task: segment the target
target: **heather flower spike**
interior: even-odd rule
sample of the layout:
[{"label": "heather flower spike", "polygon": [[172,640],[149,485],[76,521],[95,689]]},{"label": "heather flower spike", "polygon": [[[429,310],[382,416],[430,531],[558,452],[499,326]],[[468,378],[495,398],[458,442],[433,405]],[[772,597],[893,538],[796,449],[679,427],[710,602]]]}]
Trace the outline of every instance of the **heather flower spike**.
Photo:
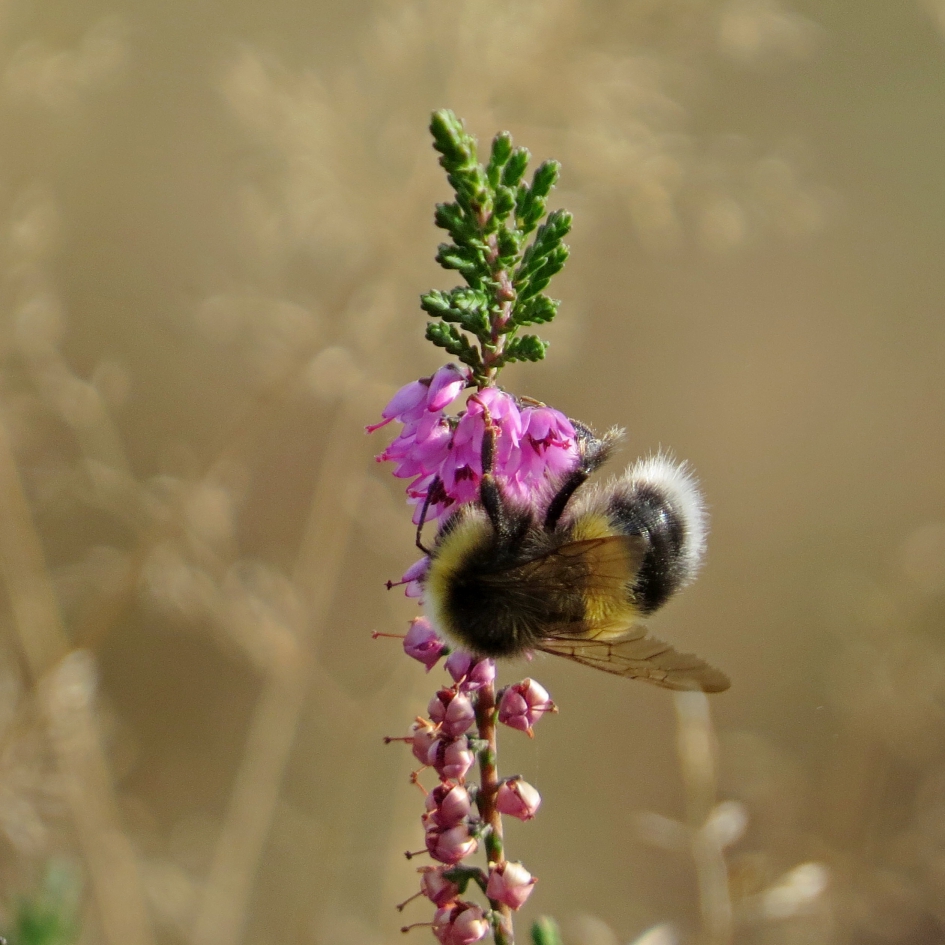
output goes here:
[{"label": "heather flower spike", "polygon": [[[527,182],[528,150],[514,147],[507,132],[495,137],[486,166],[478,162],[476,142],[451,111],[435,112],[430,128],[455,200],[437,205],[435,222],[451,240],[440,245],[436,260],[446,269],[458,271],[464,283],[448,291],[434,290],[421,296],[421,308],[430,318],[425,337],[456,359],[427,376],[400,386],[368,433],[395,422],[401,427],[377,460],[393,463],[393,476],[408,481],[406,491],[415,524],[434,523],[480,497],[486,429],[494,446],[492,470],[508,500],[531,504],[580,461],[576,430],[565,414],[537,402],[523,401],[495,385],[501,369],[510,362],[542,360],[548,344],[522,328],[552,321],[559,303],[544,294],[551,277],[562,268],[569,252],[563,241],[571,226],[571,215],[560,209],[547,214],[546,202],[560,170],[554,160],[542,163]],[[426,617],[417,617],[402,640],[405,653],[430,671],[443,656],[449,680],[429,700],[426,718],[417,718],[404,740],[422,767],[410,776],[426,794],[421,819],[426,852],[440,865],[420,868],[419,892],[398,907],[422,897],[436,908],[432,920],[404,927],[429,926],[441,945],[471,945],[492,933],[497,945],[515,945],[512,915],[530,895],[536,881],[522,864],[506,859],[502,826],[503,812],[524,821],[533,818],[541,800],[537,790],[519,778],[499,778],[496,721],[530,733],[543,713],[553,709],[549,694],[530,678],[506,689],[497,703],[495,662],[449,646]],[[423,599],[430,561],[424,556],[388,587],[404,584],[407,597]],[[466,890],[482,893],[488,904],[465,901]],[[436,774],[440,782],[428,790],[420,783]],[[486,855],[481,867],[469,863],[480,851]],[[478,760],[478,785],[467,781]]]}]

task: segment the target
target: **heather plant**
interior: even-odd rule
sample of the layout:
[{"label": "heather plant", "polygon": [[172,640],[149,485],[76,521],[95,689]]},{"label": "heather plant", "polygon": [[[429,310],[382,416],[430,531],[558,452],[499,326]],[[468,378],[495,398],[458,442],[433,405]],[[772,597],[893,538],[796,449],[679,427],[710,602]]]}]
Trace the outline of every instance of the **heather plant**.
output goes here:
[{"label": "heather plant", "polygon": [[[410,480],[407,490],[419,535],[425,523],[439,521],[457,506],[476,499],[483,474],[483,439],[489,426],[497,441],[493,470],[509,495],[526,499],[542,490],[548,481],[574,464],[578,453],[574,426],[563,414],[542,404],[522,401],[496,386],[499,373],[510,362],[543,360],[548,342],[521,329],[553,320],[559,303],[543,292],[567,259],[571,215],[559,209],[548,213],[546,203],[560,171],[557,162],[546,161],[525,181],[530,155],[503,132],[494,138],[486,165],[479,163],[476,141],[451,111],[434,112],[430,132],[456,199],[437,205],[435,221],[451,238],[439,247],[437,262],[461,275],[465,283],[449,291],[432,290],[421,297],[421,307],[430,316],[425,337],[458,360],[398,390],[369,433],[395,420],[402,425],[398,435],[377,460],[395,462],[394,476]],[[438,865],[420,867],[420,893],[435,909],[432,920],[407,926],[429,925],[442,945],[470,945],[492,932],[497,945],[513,945],[513,915],[531,895],[537,879],[522,864],[509,858],[503,840],[502,814],[526,821],[534,817],[541,801],[538,791],[519,776],[499,775],[497,729],[501,724],[532,736],[536,722],[555,707],[548,692],[530,677],[497,690],[495,661],[450,648],[425,617],[417,617],[403,639],[404,651],[430,670],[443,658],[452,684],[440,687],[429,702],[427,717],[415,720],[408,737],[387,739],[407,742],[421,767],[411,776],[425,794],[423,824],[426,854]],[[400,579],[408,596],[419,597],[428,560],[425,556]],[[545,920],[532,931],[537,945],[553,945],[557,937],[553,924]],[[428,791],[421,782],[424,769],[432,769],[439,782]],[[487,903],[483,906],[466,897],[477,886]],[[470,860],[482,848],[485,852],[485,869]],[[470,772],[478,761],[478,784],[471,783]],[[458,412],[449,412],[465,396]]]}]

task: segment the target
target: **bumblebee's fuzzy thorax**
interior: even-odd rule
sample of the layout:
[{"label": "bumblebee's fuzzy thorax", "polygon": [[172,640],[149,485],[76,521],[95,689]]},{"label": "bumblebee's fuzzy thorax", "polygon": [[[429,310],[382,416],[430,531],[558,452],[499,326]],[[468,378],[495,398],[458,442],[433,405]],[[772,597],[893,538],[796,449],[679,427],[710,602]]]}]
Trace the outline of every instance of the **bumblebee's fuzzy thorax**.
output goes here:
[{"label": "bumblebee's fuzzy thorax", "polygon": [[465,507],[445,524],[438,537],[424,585],[427,610],[437,628],[462,647],[478,655],[493,657],[505,657],[517,655],[537,642],[542,616],[534,612],[517,581],[503,581],[500,576],[519,563],[522,558],[547,551],[548,545],[523,512],[515,537],[501,541],[484,510],[478,504]]}]

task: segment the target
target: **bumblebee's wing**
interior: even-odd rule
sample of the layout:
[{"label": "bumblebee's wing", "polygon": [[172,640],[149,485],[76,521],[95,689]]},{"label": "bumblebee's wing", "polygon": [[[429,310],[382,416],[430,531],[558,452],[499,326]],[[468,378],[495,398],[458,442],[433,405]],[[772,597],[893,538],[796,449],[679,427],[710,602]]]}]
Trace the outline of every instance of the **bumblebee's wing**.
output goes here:
[{"label": "bumblebee's wing", "polygon": [[553,624],[562,635],[586,635],[589,629],[615,625],[626,626],[635,616],[628,593],[642,562],[646,546],[644,539],[635,535],[610,535],[571,542],[518,564],[478,577],[481,584],[500,589],[506,597],[515,600],[516,609],[523,614],[533,615],[542,625]]},{"label": "bumblebee's wing", "polygon": [[539,649],[618,676],[643,679],[660,686],[675,690],[701,690],[707,692],[720,692],[729,688],[730,682],[727,676],[695,655],[678,653],[673,647],[647,635],[644,626],[635,623],[619,636],[577,638],[569,628],[562,635],[548,637],[539,645]]}]

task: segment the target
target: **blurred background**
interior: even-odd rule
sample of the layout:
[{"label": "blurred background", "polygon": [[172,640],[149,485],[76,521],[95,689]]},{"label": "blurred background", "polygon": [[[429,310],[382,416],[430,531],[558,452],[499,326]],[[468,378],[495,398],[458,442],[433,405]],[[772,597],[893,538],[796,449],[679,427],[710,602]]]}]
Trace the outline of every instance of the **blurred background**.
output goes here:
[{"label": "blurred background", "polygon": [[[403,632],[416,604],[383,587],[416,558],[402,483],[373,462],[391,431],[363,435],[394,389],[443,363],[423,335],[418,293],[456,282],[436,267],[433,204],[450,196],[426,132],[432,108],[452,107],[484,144],[505,128],[536,157],[561,160],[563,180],[551,203],[575,212],[571,262],[551,290],[563,302],[546,363],[508,368],[503,383],[599,428],[627,427],[623,463],[662,445],[694,464],[712,507],[708,563],[698,582],[653,621],[654,631],[728,671],[734,685],[705,706],[552,659],[504,669],[500,682],[535,674],[561,707],[532,740],[503,731],[502,771],[523,773],[545,798],[537,820],[507,827],[509,852],[540,878],[519,926],[548,911],[563,924],[567,945],[592,945],[716,941],[701,873],[672,819],[684,819],[695,781],[717,798],[717,855],[724,856],[737,943],[943,943],[945,934],[945,5],[941,0],[377,0],[6,2],[0,8],[0,839],[0,922],[15,944],[78,940],[89,945],[387,945],[432,911],[421,903],[394,910],[417,886],[403,851],[422,847],[420,793],[408,783],[410,751],[380,738],[404,733],[441,681],[370,631]],[[692,771],[686,744],[715,742],[717,770]]]}]

